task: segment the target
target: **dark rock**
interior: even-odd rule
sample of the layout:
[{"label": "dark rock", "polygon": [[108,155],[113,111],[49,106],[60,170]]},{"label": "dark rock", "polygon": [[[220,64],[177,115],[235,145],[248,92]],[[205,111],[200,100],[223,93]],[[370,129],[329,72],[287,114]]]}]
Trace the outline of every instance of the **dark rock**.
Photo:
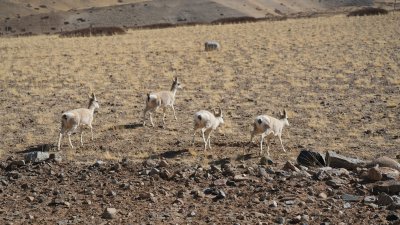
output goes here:
[{"label": "dark rock", "polygon": [[390,205],[395,202],[394,201],[393,198],[385,193],[380,193],[377,198],[376,204],[378,204],[380,206],[386,206]]},{"label": "dark rock", "polygon": [[390,210],[395,210],[400,209],[400,197],[396,195],[394,195],[393,197],[392,195],[393,203],[387,208]]},{"label": "dark rock", "polygon": [[299,165],[308,166],[312,166],[321,167],[326,166],[325,160],[323,156],[320,153],[307,150],[302,150],[297,158],[297,162]]},{"label": "dark rock", "polygon": [[218,195],[213,199],[218,200],[226,198],[226,195],[224,191],[223,190],[219,190],[219,191]]},{"label": "dark rock", "polygon": [[278,224],[285,224],[285,218],[283,217],[279,217],[274,221]]},{"label": "dark rock", "polygon": [[219,194],[219,190],[215,188],[207,188],[204,190],[204,194],[209,195],[210,194],[214,195],[218,195]]},{"label": "dark rock", "polygon": [[347,157],[336,153],[337,152],[329,151],[328,151],[325,158],[326,164],[331,167],[336,168],[343,168],[351,170],[355,170],[358,167],[365,167],[366,163],[366,161],[354,158]]},{"label": "dark rock", "polygon": [[262,156],[260,160],[260,165],[273,165],[274,163],[272,159],[268,157]]},{"label": "dark rock", "polygon": [[102,216],[102,218],[107,219],[115,219],[117,216],[117,210],[114,208],[106,208],[103,213]]},{"label": "dark rock", "polygon": [[400,219],[399,216],[400,215],[398,215],[393,212],[389,213],[389,215],[385,218],[389,221],[396,221]]},{"label": "dark rock", "polygon": [[162,168],[159,174],[160,177],[165,180],[169,180],[171,178],[171,174],[168,170],[163,168],[163,170]]},{"label": "dark rock", "polygon": [[99,160],[97,160],[93,165],[93,166],[97,167],[101,167],[100,166],[105,164],[103,161]]},{"label": "dark rock", "polygon": [[237,186],[236,182],[232,180],[228,180],[226,183],[227,186],[236,187]]},{"label": "dark rock", "polygon": [[50,152],[35,151],[33,152],[26,153],[24,157],[26,162],[33,162],[35,163],[44,161],[50,158],[49,153]]},{"label": "dark rock", "polygon": [[390,180],[388,181],[381,181],[376,183],[373,188],[373,192],[376,193],[384,192],[390,194],[398,194],[400,191],[400,181]]},{"label": "dark rock", "polygon": [[362,200],[362,196],[358,196],[349,194],[346,194],[342,195],[342,197],[343,201],[350,202],[358,202]]},{"label": "dark rock", "polygon": [[161,171],[156,168],[154,168],[152,169],[151,170],[149,173],[150,176],[154,176],[159,174],[160,172]]},{"label": "dark rock", "polygon": [[222,173],[222,170],[218,167],[214,165],[211,165],[211,166],[210,170],[211,168],[211,173]]},{"label": "dark rock", "polygon": [[342,186],[347,183],[347,182],[339,178],[333,178],[331,179],[327,181],[326,180],[326,184],[336,189],[340,188]]}]

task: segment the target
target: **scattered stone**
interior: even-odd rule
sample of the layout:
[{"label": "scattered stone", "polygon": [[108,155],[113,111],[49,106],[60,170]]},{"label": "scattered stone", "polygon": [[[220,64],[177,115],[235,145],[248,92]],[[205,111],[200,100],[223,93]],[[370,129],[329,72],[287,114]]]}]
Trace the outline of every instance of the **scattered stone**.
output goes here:
[{"label": "scattered stone", "polygon": [[262,156],[260,160],[260,165],[273,165],[274,163],[272,159],[268,157],[264,156]]},{"label": "scattered stone", "polygon": [[117,210],[114,208],[106,208],[103,213],[102,216],[102,218],[107,219],[115,219],[117,216]]},{"label": "scattered stone", "polygon": [[295,200],[288,200],[284,202],[286,203],[284,204],[289,205],[294,205],[295,204]]},{"label": "scattered stone", "polygon": [[305,214],[301,216],[301,221],[306,222],[310,221],[309,220],[309,216]]},{"label": "scattered stone", "polygon": [[212,173],[217,173],[215,172],[219,173],[222,173],[222,170],[218,167],[214,165],[210,165],[212,166],[210,168]]},{"label": "scattered stone", "polygon": [[295,217],[291,219],[289,223],[294,224],[300,223],[301,222],[301,218],[303,218],[299,215],[297,216],[295,216]]},{"label": "scattered stone", "polygon": [[196,213],[193,211],[191,211],[188,215],[188,217],[192,217],[196,216]]},{"label": "scattered stone", "polygon": [[358,202],[362,200],[362,196],[358,196],[349,194],[343,194],[342,196],[342,200],[348,202]]},{"label": "scattered stone", "polygon": [[214,186],[225,186],[227,182],[227,180],[225,179],[218,179],[213,182]]},{"label": "scattered stone", "polygon": [[347,203],[344,203],[343,208],[346,209],[351,208],[351,204],[349,202],[345,202]]},{"label": "scattered stone", "polygon": [[158,167],[162,168],[166,168],[170,166],[168,162],[165,160],[161,160],[159,164],[158,163]]},{"label": "scattered stone", "polygon": [[376,193],[384,192],[388,194],[396,194],[400,192],[400,181],[392,180],[388,180],[390,181],[381,181],[376,183],[373,188],[373,192]]},{"label": "scattered stone", "polygon": [[228,180],[226,183],[227,187],[228,186],[236,187],[237,186],[236,182],[232,180]]},{"label": "scattered stone", "polygon": [[205,45],[205,51],[207,51],[220,50],[221,46],[220,45],[217,41],[206,41],[204,45]]},{"label": "scattered stone", "polygon": [[193,192],[192,193],[194,198],[200,199],[205,197],[205,194],[202,192],[198,190],[197,190]]},{"label": "scattered stone", "polygon": [[239,182],[243,181],[247,181],[251,179],[250,178],[245,176],[246,175],[235,175],[234,177],[234,181]]},{"label": "scattered stone", "polygon": [[327,181],[326,180],[326,184],[336,189],[340,188],[341,187],[346,183],[348,183],[342,179],[338,178],[333,178],[331,179]]},{"label": "scattered stone", "polygon": [[44,161],[50,158],[49,153],[50,152],[35,151],[33,152],[26,153],[24,157],[26,162],[33,162],[35,163]]},{"label": "scattered stone", "polygon": [[56,153],[52,153],[49,155],[49,159],[53,160],[58,163],[62,162],[62,156],[60,154]]},{"label": "scattered stone", "polygon": [[28,202],[33,202],[35,198],[31,196],[27,196],[26,199]]},{"label": "scattered stone", "polygon": [[160,172],[159,175],[162,179],[167,180],[169,180],[171,178],[171,174],[168,170],[163,168]]},{"label": "scattered stone", "polygon": [[258,175],[259,177],[263,177],[264,178],[269,177],[267,172],[266,172],[265,168],[261,167],[259,167]]},{"label": "scattered stone", "polygon": [[25,164],[25,160],[15,160],[17,161],[12,161],[7,167],[7,168],[11,168],[13,166],[17,166],[17,167],[26,165]]},{"label": "scattered stone", "polygon": [[299,165],[308,166],[312,166],[321,167],[326,166],[325,160],[323,156],[320,153],[307,150],[302,150],[297,158],[297,162]]},{"label": "scattered stone", "polygon": [[218,200],[226,198],[226,195],[224,191],[223,190],[219,190],[219,192],[217,196],[216,195],[215,200]]},{"label": "scattered stone", "polygon": [[106,163],[100,160],[96,160],[96,161],[93,165],[96,167],[100,167],[102,165]]},{"label": "scattered stone", "polygon": [[368,170],[368,175],[367,175],[369,180],[374,181],[378,181],[382,180],[383,176],[380,170],[376,167],[373,167]]},{"label": "scattered stone", "polygon": [[117,195],[115,191],[110,190],[107,195],[110,196],[115,197]]},{"label": "scattered stone", "polygon": [[374,166],[379,165],[379,167],[387,167],[395,169],[398,171],[400,171],[400,163],[399,163],[395,160],[385,156],[384,156],[373,160],[371,163],[368,163],[367,167],[376,167]]},{"label": "scattered stone", "polygon": [[374,203],[376,201],[376,197],[374,196],[365,196],[364,199],[364,203]]},{"label": "scattered stone", "polygon": [[270,205],[268,206],[272,208],[276,208],[278,205],[276,201],[272,201]]},{"label": "scattered stone", "polygon": [[343,168],[351,170],[355,170],[358,167],[365,167],[366,163],[366,161],[354,158],[347,157],[336,153],[337,152],[329,151],[328,151],[326,155],[325,160],[327,165],[333,168]]},{"label": "scattered stone", "polygon": [[328,197],[326,193],[322,192],[317,196],[322,199],[327,199],[327,197]]},{"label": "scattered stone", "polygon": [[392,197],[385,193],[380,193],[377,198],[377,199],[376,203],[380,206],[386,206],[390,205],[395,202],[394,201]]},{"label": "scattered stone", "polygon": [[154,194],[150,192],[145,192],[147,193],[143,193],[139,194],[139,197],[137,198],[144,200],[148,200],[154,197]]},{"label": "scattered stone", "polygon": [[150,159],[148,159],[143,162],[143,166],[149,168],[153,168],[157,166],[157,164],[154,160]]},{"label": "scattered stone", "polygon": [[151,171],[149,173],[150,176],[154,176],[159,174],[160,172],[160,170],[156,168],[155,168],[151,169]]},{"label": "scattered stone", "polygon": [[283,217],[278,217],[275,222],[278,224],[285,224],[285,218]]},{"label": "scattered stone", "polygon": [[85,200],[84,199],[83,204],[91,205],[92,204],[91,200]]},{"label": "scattered stone", "polygon": [[400,196],[394,195],[395,196],[391,196],[393,200],[393,203],[387,208],[390,210],[395,210],[400,209]]},{"label": "scattered stone", "polygon": [[300,170],[289,161],[287,161],[284,166],[283,169],[283,170],[290,171],[294,171],[299,172]]},{"label": "scattered stone", "polygon": [[398,170],[388,167],[379,167],[379,169],[381,172],[383,176],[383,180],[398,180],[400,176],[400,172]]}]

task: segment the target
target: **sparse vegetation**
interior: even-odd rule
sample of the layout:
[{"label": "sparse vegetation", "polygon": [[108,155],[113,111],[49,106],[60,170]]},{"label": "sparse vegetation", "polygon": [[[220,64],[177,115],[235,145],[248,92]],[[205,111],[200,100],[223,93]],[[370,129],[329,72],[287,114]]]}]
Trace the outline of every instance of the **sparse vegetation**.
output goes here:
[{"label": "sparse vegetation", "polygon": [[358,9],[351,12],[347,15],[348,17],[353,16],[362,16],[379,15],[383,15],[388,13],[388,11],[384,9],[380,8],[366,7],[367,8]]}]

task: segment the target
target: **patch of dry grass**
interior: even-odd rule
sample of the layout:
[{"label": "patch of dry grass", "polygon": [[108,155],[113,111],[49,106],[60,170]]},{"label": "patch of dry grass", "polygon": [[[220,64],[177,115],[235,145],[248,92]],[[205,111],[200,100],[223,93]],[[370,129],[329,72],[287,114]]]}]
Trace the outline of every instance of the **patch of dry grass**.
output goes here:
[{"label": "patch of dry grass", "polygon": [[[211,110],[219,105],[224,109],[226,125],[212,136],[213,154],[218,157],[235,156],[241,153],[249,137],[249,125],[255,116],[264,113],[271,114],[284,108],[288,108],[290,125],[287,129],[291,137],[284,135],[285,145],[292,150],[288,155],[282,155],[278,144],[271,147],[271,154],[275,157],[293,157],[302,146],[322,150],[336,150],[352,155],[370,157],[380,154],[395,155],[399,144],[399,109],[400,59],[398,46],[400,45],[398,24],[400,13],[392,13],[384,16],[356,17],[347,18],[343,16],[230,25],[181,27],[157,30],[134,30],[123,36],[67,38],[46,36],[3,38],[0,43],[0,71],[1,133],[0,148],[4,150],[3,156],[22,150],[28,146],[40,143],[57,143],[61,112],[74,108],[87,106],[87,95],[92,89],[97,94],[101,107],[94,120],[95,142],[91,143],[88,133],[84,136],[86,145],[82,148],[65,151],[68,159],[77,160],[109,159],[116,160],[126,157],[137,159],[159,156],[162,152],[190,149],[192,158],[200,157],[202,148],[198,138],[194,149],[189,146],[192,133],[192,115],[201,108]],[[167,114],[167,129],[133,126],[121,129],[110,129],[110,127],[141,123],[145,93],[152,91],[170,89],[172,76],[180,76],[185,87],[177,93],[176,106],[178,121],[174,121],[171,110]],[[223,50],[216,52],[203,52],[203,41],[213,39],[221,42]],[[365,135],[366,129],[375,132],[381,129],[386,131],[372,135]],[[162,122],[159,114],[154,118],[157,125]],[[79,145],[79,138],[73,136],[74,145]],[[64,138],[63,149],[68,149],[67,142]]]}]

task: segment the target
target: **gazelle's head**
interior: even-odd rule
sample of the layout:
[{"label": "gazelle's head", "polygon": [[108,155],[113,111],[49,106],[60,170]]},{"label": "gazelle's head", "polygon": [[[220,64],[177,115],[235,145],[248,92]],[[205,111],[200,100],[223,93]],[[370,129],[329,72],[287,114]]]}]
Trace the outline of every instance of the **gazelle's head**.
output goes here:
[{"label": "gazelle's head", "polygon": [[286,126],[289,126],[288,118],[286,110],[284,108],[283,113],[279,112],[280,116],[280,120],[282,120]]},{"label": "gazelle's head", "polygon": [[214,115],[220,122],[220,124],[224,124],[224,121],[222,111],[220,107],[218,107],[218,111],[214,110]]},{"label": "gazelle's head", "polygon": [[179,80],[178,81],[178,77],[176,77],[173,79],[172,88],[171,86],[171,91],[179,89],[182,89],[182,86]]},{"label": "gazelle's head", "polygon": [[100,107],[96,97],[94,93],[93,92],[90,96],[89,94],[89,104],[88,108],[99,109],[99,107]]}]

